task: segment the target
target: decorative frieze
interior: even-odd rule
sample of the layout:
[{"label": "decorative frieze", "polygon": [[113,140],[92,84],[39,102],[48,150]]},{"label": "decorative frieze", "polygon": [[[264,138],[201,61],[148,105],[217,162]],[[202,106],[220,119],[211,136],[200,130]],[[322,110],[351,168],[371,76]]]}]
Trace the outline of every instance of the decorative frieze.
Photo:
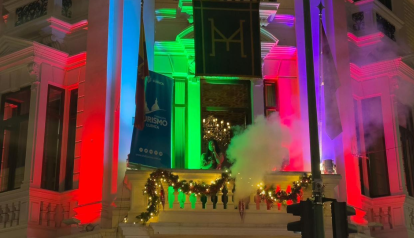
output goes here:
[{"label": "decorative frieze", "polygon": [[30,3],[16,9],[16,17],[17,19],[14,26],[18,26],[35,19],[43,16],[47,14],[47,10],[48,0],[37,0],[35,1]]},{"label": "decorative frieze", "polygon": [[27,66],[29,74],[34,81],[39,81],[39,72],[40,72],[39,68],[40,68],[38,64],[35,62],[30,62]]}]

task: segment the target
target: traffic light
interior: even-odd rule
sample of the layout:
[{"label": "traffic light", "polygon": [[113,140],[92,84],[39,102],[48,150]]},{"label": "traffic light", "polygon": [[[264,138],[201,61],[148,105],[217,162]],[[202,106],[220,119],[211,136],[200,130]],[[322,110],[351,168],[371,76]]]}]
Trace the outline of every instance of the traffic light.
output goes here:
[{"label": "traffic light", "polygon": [[333,236],[335,238],[348,238],[350,233],[357,233],[357,229],[356,225],[348,224],[348,216],[351,216],[356,215],[356,211],[353,207],[347,206],[346,202],[341,202],[333,201],[331,205]]},{"label": "traffic light", "polygon": [[302,234],[302,238],[314,238],[314,216],[313,203],[309,199],[305,201],[301,201],[300,203],[287,206],[287,213],[291,213],[295,216],[301,216],[300,221],[292,222],[288,223],[287,225],[287,229],[288,231],[292,231],[295,233],[300,233]]}]

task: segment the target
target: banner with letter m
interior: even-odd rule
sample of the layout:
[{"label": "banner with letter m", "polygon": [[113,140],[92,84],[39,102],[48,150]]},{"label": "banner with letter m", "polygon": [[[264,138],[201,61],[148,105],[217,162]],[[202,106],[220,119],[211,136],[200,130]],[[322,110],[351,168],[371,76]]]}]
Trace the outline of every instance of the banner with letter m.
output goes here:
[{"label": "banner with letter m", "polygon": [[261,77],[261,51],[260,34],[259,11],[259,1],[255,0],[228,1],[224,0],[193,0],[194,21],[196,76],[227,76],[250,77]]}]

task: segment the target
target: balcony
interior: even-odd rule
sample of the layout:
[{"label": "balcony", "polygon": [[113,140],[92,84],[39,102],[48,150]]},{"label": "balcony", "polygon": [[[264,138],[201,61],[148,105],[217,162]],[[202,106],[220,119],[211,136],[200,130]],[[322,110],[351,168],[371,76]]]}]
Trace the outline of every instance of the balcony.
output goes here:
[{"label": "balcony", "polygon": [[[144,191],[145,185],[152,171],[138,170],[128,170],[126,174],[127,188],[129,195],[124,190],[122,199],[117,199],[117,208],[113,213],[113,226],[121,222],[122,233],[126,237],[147,237],[153,235],[172,235],[207,236],[225,235],[262,236],[272,236],[277,235],[293,237],[299,236],[287,231],[286,227],[287,223],[299,219],[286,212],[286,206],[274,204],[270,206],[256,197],[253,187],[251,197],[245,199],[244,219],[242,221],[237,201],[232,201],[231,182],[228,186],[228,193],[224,195],[220,191],[217,195],[217,201],[214,205],[210,196],[207,197],[207,201],[203,207],[200,197],[190,200],[187,195],[183,204],[178,203],[178,192],[165,192],[165,204],[164,208],[160,205],[160,214],[149,220],[146,226],[142,226],[136,217],[147,210],[148,197]],[[221,177],[221,172],[212,170],[173,170],[173,174],[178,175],[180,180],[192,180],[196,182],[203,181],[207,183]],[[295,181],[302,177],[303,173],[299,172],[275,172],[264,176],[263,184],[278,186],[284,190]],[[323,175],[326,197],[334,197],[334,189],[341,179],[341,175]],[[330,225],[330,219],[326,219],[326,229],[328,237],[332,236]],[[311,186],[304,191],[302,201],[311,195]],[[162,187],[167,191],[168,186],[167,182],[162,182]],[[325,206],[326,216],[330,215],[329,206]]]},{"label": "balcony", "polygon": [[385,237],[395,236],[396,237],[407,237],[407,233],[406,224],[404,224],[404,220],[407,221],[407,228],[411,229],[410,226],[412,220],[409,215],[406,219],[404,219],[404,214],[410,215],[410,205],[409,201],[405,202],[407,196],[403,195],[394,195],[390,196],[377,198],[370,198],[362,196],[363,209],[367,212],[366,215],[369,224],[371,235],[378,238]]},{"label": "balcony", "polygon": [[61,193],[35,188],[30,188],[22,189],[23,188],[1,193],[0,198],[0,237],[26,237],[28,230],[30,234],[41,235],[37,237],[57,237],[63,234],[70,234],[71,227],[62,223],[63,220],[75,216],[73,209],[76,205],[75,199],[77,190],[74,190]]}]

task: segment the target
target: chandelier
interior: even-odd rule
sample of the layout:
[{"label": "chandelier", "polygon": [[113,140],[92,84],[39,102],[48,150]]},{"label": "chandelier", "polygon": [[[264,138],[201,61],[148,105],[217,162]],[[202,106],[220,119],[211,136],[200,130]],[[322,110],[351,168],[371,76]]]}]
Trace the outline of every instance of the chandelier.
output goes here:
[{"label": "chandelier", "polygon": [[231,138],[231,134],[230,131],[231,127],[229,122],[225,122],[222,120],[219,122],[217,118],[215,118],[211,115],[204,119],[203,120],[203,139],[204,141],[215,140],[220,144],[224,146],[225,146],[229,143]]}]

